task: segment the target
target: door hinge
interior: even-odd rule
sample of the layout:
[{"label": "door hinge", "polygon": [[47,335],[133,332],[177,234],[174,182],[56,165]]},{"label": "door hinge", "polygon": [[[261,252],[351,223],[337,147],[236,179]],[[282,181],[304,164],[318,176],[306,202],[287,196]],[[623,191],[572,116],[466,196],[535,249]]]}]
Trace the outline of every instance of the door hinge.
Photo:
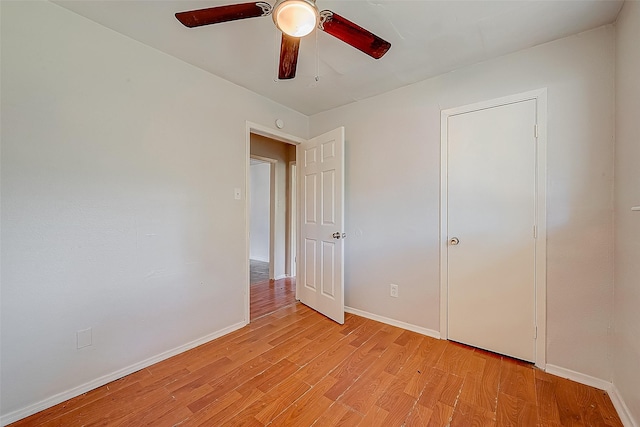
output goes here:
[{"label": "door hinge", "polygon": [[535,224],[533,227],[533,238],[536,239],[537,237],[537,227]]},{"label": "door hinge", "polygon": [[536,339],[537,339],[537,330],[538,330],[537,326],[534,326],[534,334],[533,338]]},{"label": "door hinge", "polygon": [[538,138],[538,134],[539,134],[538,130],[538,126],[536,123],[534,126],[534,137],[537,138]]}]

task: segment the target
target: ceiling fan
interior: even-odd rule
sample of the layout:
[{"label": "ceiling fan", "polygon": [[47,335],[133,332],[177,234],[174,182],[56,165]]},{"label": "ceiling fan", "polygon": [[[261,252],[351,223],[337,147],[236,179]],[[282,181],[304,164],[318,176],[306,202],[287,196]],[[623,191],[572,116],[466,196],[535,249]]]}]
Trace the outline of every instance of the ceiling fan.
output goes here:
[{"label": "ceiling fan", "polygon": [[310,33],[317,28],[339,39],[355,48],[376,59],[381,58],[391,47],[390,43],[343,17],[329,10],[319,11],[314,0],[276,0],[273,8],[269,3],[262,1],[228,5],[176,13],[176,18],[184,25],[190,28],[249,18],[266,16],[271,15],[276,26],[282,33],[278,75],[278,79],[291,79],[295,77],[297,65],[300,38]]}]

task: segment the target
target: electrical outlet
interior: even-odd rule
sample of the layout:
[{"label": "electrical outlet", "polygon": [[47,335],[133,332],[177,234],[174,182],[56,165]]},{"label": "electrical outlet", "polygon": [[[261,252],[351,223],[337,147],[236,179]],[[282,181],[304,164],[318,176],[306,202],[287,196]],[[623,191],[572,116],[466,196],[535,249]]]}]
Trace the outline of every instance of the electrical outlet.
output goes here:
[{"label": "electrical outlet", "polygon": [[399,295],[399,289],[397,284],[390,284],[390,296],[393,297],[397,298]]}]

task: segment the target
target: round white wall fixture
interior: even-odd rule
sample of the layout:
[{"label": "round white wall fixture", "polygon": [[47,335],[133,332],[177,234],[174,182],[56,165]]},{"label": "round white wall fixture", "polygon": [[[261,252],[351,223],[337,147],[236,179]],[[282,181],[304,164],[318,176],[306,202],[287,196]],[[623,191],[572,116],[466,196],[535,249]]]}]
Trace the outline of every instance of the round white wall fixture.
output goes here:
[{"label": "round white wall fixture", "polygon": [[275,122],[275,124],[278,129],[282,129],[284,126],[284,121],[281,119],[277,119]]}]

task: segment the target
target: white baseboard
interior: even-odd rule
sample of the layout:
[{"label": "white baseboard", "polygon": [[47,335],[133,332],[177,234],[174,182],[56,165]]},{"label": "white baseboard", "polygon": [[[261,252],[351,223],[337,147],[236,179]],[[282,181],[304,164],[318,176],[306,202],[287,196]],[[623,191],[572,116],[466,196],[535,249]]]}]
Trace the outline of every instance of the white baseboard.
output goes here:
[{"label": "white baseboard", "polygon": [[243,327],[248,323],[244,321],[222,329],[213,333],[157,355],[119,370],[86,383],[69,390],[65,391],[23,408],[0,416],[0,425],[4,426],[75,397],[101,386],[152,365],[220,337]]},{"label": "white baseboard", "polygon": [[547,364],[545,371],[548,373],[586,385],[607,391],[611,388],[612,383],[611,382],[565,368],[550,364]]},{"label": "white baseboard", "polygon": [[393,326],[405,329],[411,331],[434,338],[439,339],[441,338],[440,333],[437,331],[396,320],[381,316],[357,309],[350,307],[345,306],[345,312],[353,314],[373,320]]},{"label": "white baseboard", "polygon": [[626,427],[640,427],[640,425],[633,418],[629,409],[624,401],[620,395],[618,390],[615,385],[611,384],[611,387],[607,390],[610,398],[621,420],[622,424]]},{"label": "white baseboard", "polygon": [[279,280],[284,279],[290,277],[285,274],[282,275],[278,276],[273,280]]}]

